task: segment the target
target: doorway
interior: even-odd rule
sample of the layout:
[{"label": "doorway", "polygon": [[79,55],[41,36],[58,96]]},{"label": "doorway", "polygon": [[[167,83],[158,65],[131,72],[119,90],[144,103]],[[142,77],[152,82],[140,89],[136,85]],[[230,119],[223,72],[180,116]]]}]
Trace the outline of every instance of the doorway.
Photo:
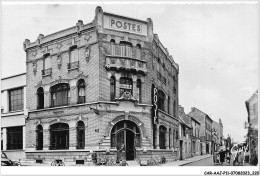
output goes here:
[{"label": "doorway", "polygon": [[183,160],[183,141],[180,141],[180,160]]},{"label": "doorway", "polygon": [[111,132],[111,147],[116,147],[117,151],[117,159],[120,160],[134,160],[135,158],[136,153],[135,151],[135,147],[140,147],[140,132],[138,128],[133,122],[129,121],[120,121],[114,126]]}]

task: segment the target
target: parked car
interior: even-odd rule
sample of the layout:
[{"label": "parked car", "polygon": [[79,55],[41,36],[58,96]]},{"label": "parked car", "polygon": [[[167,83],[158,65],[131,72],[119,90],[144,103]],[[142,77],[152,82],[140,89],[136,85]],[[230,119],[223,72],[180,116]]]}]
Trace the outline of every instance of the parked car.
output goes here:
[{"label": "parked car", "polygon": [[9,159],[8,159],[7,155],[3,152],[1,154],[1,166],[20,166],[21,165],[19,161],[13,161]]}]

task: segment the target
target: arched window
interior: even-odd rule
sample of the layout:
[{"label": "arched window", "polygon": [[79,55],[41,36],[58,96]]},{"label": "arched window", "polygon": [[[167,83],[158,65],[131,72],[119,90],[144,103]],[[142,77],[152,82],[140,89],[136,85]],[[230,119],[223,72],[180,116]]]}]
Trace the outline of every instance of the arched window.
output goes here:
[{"label": "arched window", "polygon": [[162,110],[163,111],[164,111],[164,107],[165,97],[165,93],[164,95],[163,91],[159,90],[158,93],[158,109]]},{"label": "arched window", "polygon": [[168,96],[168,102],[167,107],[168,109],[167,110],[169,115],[170,113],[170,96]]},{"label": "arched window", "polygon": [[69,101],[69,97],[70,97],[69,93],[70,87],[69,89],[69,84],[63,83],[62,83],[52,86],[50,91],[51,93],[51,103],[52,107],[63,106],[68,105]]},{"label": "arched window", "polygon": [[110,99],[111,101],[115,101],[116,93],[116,83],[115,78],[113,75],[110,79]]},{"label": "arched window", "polygon": [[141,103],[142,93],[142,83],[140,79],[137,79],[137,84],[138,98],[138,102]]},{"label": "arched window", "polygon": [[171,148],[171,129],[169,129],[169,148]]},{"label": "arched window", "polygon": [[41,87],[37,89],[37,109],[43,109],[44,107],[44,91],[42,87]]},{"label": "arched window", "polygon": [[115,40],[113,39],[112,38],[110,42],[111,44],[111,55],[113,56],[117,55],[115,53]]},{"label": "arched window", "polygon": [[123,93],[126,92],[130,93],[132,96],[132,87],[133,83],[131,78],[123,77],[121,77],[119,82],[120,84],[120,95],[121,97]]},{"label": "arched window", "polygon": [[79,104],[84,103],[86,102],[85,89],[85,81],[82,79],[81,78],[78,82],[78,102]]},{"label": "arched window", "polygon": [[124,57],[128,57],[132,58],[132,44],[128,42],[120,42],[120,56]]},{"label": "arched window", "polygon": [[84,149],[85,145],[85,126],[83,121],[79,121],[77,124],[77,149]]},{"label": "arched window", "polygon": [[173,106],[173,116],[177,117],[176,116],[176,101],[174,99]]},{"label": "arched window", "polygon": [[166,142],[166,131],[167,131],[166,127],[162,126],[160,126],[159,129],[159,145],[160,149],[166,149],[166,144],[165,146]]},{"label": "arched window", "polygon": [[[134,133],[134,139],[135,147],[141,147],[141,135],[140,131],[138,127],[134,122],[127,120],[122,120],[124,121],[120,121],[114,125],[111,131],[111,147],[115,147],[120,148],[119,144],[120,145],[123,143],[127,143],[127,137],[131,137],[126,135],[128,134],[126,133],[120,134],[120,131],[130,131]],[[125,139],[126,137],[126,141]]]},{"label": "arched window", "polygon": [[173,131],[173,147],[175,147],[175,142],[176,144],[175,139],[176,141],[175,136],[175,128]]},{"label": "arched window", "polygon": [[51,150],[64,149],[68,149],[69,147],[69,125],[65,123],[56,123],[50,126],[50,136]]},{"label": "arched window", "polygon": [[36,149],[38,150],[42,150],[43,148],[43,129],[42,125],[37,125],[36,132]]},{"label": "arched window", "polygon": [[136,57],[137,59],[141,59],[141,46],[142,45],[138,44],[136,46]]}]

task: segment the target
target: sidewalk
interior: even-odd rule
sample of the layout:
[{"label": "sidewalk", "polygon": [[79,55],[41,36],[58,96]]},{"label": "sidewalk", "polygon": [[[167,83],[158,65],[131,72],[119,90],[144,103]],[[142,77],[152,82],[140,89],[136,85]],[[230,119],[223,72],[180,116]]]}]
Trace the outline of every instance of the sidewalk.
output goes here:
[{"label": "sidewalk", "polygon": [[186,160],[181,160],[170,162],[168,162],[162,165],[163,166],[181,166],[194,162],[204,159],[211,157],[213,155],[208,154],[206,155],[202,155],[189,158],[185,159]]}]

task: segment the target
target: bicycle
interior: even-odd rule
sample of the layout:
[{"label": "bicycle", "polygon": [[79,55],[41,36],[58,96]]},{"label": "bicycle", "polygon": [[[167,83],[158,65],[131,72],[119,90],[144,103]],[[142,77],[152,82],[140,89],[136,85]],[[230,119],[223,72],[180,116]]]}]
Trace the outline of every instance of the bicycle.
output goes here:
[{"label": "bicycle", "polygon": [[51,164],[51,166],[65,166],[65,163],[60,159],[55,159]]}]

